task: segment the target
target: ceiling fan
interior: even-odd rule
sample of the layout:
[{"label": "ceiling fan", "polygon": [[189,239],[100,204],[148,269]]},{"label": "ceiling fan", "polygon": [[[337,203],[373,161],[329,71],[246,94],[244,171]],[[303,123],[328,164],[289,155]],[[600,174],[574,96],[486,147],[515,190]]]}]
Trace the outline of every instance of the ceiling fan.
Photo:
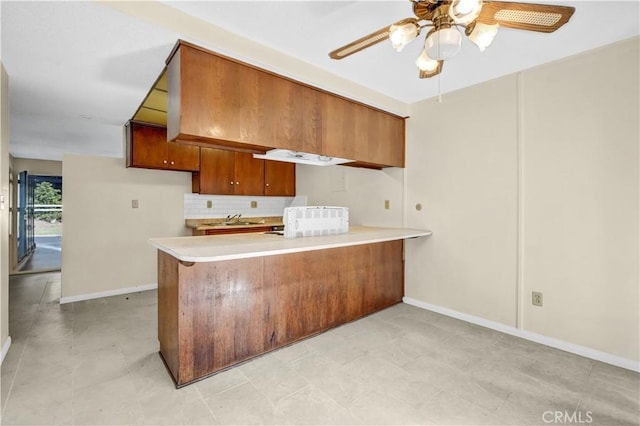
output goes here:
[{"label": "ceiling fan", "polygon": [[416,38],[424,28],[431,28],[427,33],[423,51],[416,61],[420,78],[428,78],[439,74],[442,70],[444,60],[452,57],[460,51],[462,36],[459,29],[463,28],[466,36],[483,51],[492,43],[500,26],[517,29],[549,33],[556,30],[566,23],[574,13],[575,8],[565,6],[512,2],[473,0],[410,0],[413,4],[413,11],[416,17],[407,18],[356,40],[329,53],[331,59],[342,59],[388,38],[396,51],[400,52],[405,46]]}]

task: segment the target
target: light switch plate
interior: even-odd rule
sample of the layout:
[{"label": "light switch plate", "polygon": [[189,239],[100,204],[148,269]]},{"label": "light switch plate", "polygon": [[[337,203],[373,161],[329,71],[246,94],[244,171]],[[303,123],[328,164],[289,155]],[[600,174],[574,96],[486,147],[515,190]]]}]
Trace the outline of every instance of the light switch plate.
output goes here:
[{"label": "light switch plate", "polygon": [[207,208],[211,208],[213,207],[213,203],[212,200],[207,200],[206,202],[206,206]]}]

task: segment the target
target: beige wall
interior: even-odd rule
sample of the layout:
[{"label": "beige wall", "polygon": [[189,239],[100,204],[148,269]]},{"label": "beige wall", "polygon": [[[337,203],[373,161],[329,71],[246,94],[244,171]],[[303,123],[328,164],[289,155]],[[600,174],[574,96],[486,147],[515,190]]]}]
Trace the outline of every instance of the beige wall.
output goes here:
[{"label": "beige wall", "polygon": [[[629,359],[639,361],[639,162],[638,105],[639,45],[638,38],[443,96],[443,104],[430,100],[415,104],[409,122],[407,184],[407,226],[432,228],[434,235],[426,240],[410,242],[407,252],[407,297],[462,312]],[[544,292],[544,307],[531,306],[531,290]],[[420,213],[412,207],[419,202],[425,206]]]},{"label": "beige wall", "polygon": [[11,161],[13,170],[15,174],[25,171],[32,175],[55,176],[62,176],[62,161],[39,160],[18,158],[13,157]]},{"label": "beige wall", "polygon": [[9,337],[8,295],[9,279],[9,248],[8,244],[9,232],[9,213],[8,209],[9,201],[9,103],[8,76],[3,65],[0,64],[1,81],[0,96],[1,101],[0,110],[0,193],[4,198],[5,202],[2,210],[0,210],[0,348],[3,348]]},{"label": "beige wall", "polygon": [[639,42],[635,40],[523,73],[523,235],[523,298],[529,298],[532,290],[544,292],[544,307],[540,309],[524,302],[522,316],[525,329],[633,359],[640,360],[639,275],[639,116]]},{"label": "beige wall", "polygon": [[[191,189],[191,173],[125,168],[125,160],[120,158],[89,157],[66,155],[63,160],[63,179],[65,188],[63,193],[64,215],[62,249],[62,297],[66,298],[157,283],[156,250],[147,243],[149,238],[188,235],[183,218],[183,194]],[[134,210],[131,206],[132,199],[139,199],[139,208]]]},{"label": "beige wall", "polygon": [[[434,234],[430,238],[409,242],[406,259],[406,295],[412,298],[513,326],[516,322],[515,290],[517,234],[517,119],[516,76],[509,76],[460,91],[444,95],[441,104],[432,99],[415,104],[408,123],[407,170],[407,226],[433,230]],[[414,209],[417,203],[422,204],[422,211]]]},{"label": "beige wall", "polygon": [[[308,205],[332,205],[349,207],[351,225],[388,226],[401,227],[403,222],[403,204],[404,170],[397,168],[388,168],[381,171],[341,166],[323,166],[297,165],[297,194],[308,196]],[[384,200],[389,200],[389,210],[385,209]]]}]

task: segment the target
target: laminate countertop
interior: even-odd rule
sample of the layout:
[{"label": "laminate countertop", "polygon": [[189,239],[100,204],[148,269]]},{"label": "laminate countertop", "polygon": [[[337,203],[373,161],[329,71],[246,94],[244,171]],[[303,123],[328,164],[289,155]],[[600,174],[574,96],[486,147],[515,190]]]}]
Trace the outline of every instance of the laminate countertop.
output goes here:
[{"label": "laminate countertop", "polygon": [[413,238],[432,235],[431,231],[414,229],[351,226],[348,233],[324,236],[293,238],[285,238],[280,235],[258,233],[166,238],[153,238],[149,240],[151,245],[183,262],[210,262],[266,256],[342,247]]}]

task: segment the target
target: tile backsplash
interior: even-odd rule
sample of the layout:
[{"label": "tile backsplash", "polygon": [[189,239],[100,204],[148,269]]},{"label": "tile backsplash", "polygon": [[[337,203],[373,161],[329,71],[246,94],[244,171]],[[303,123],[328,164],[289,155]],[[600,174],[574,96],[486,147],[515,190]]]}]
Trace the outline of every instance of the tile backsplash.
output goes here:
[{"label": "tile backsplash", "polygon": [[[298,206],[305,206],[308,198],[304,195],[293,197],[236,196],[205,195],[190,193],[184,194],[184,219],[224,218],[229,215],[240,214],[245,217],[259,217],[282,216],[285,207]],[[254,208],[251,207],[251,202],[256,202],[258,207]],[[211,203],[211,208],[207,207],[209,200]]]}]

